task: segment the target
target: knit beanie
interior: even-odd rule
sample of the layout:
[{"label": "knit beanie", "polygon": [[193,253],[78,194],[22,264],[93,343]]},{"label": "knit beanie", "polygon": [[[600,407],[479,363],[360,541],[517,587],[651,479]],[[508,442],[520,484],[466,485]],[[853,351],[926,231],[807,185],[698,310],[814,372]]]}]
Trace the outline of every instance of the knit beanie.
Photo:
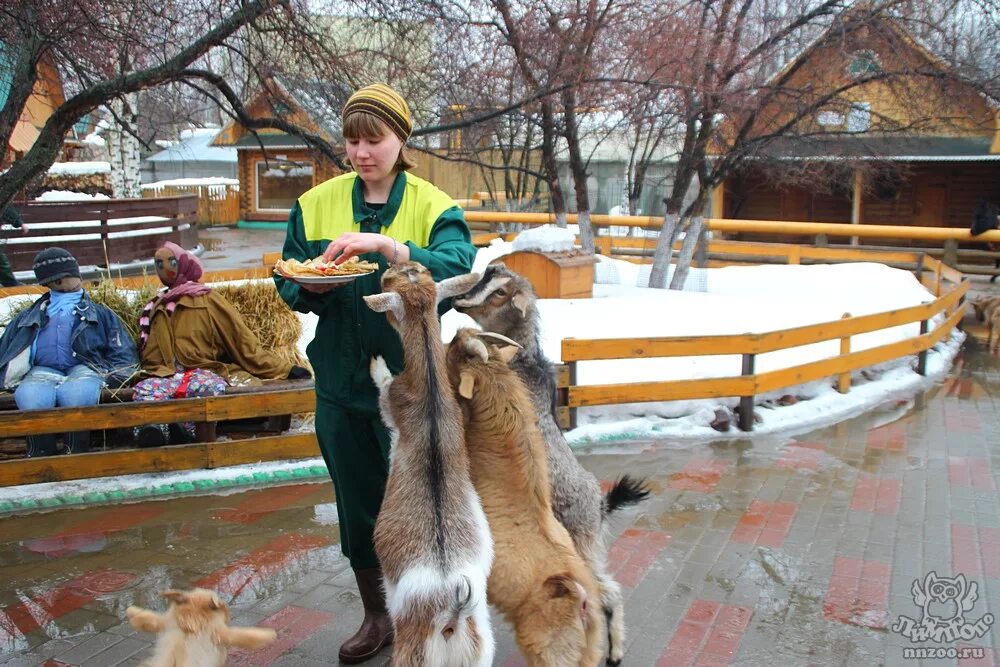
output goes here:
[{"label": "knit beanie", "polygon": [[81,277],[79,266],[78,262],[71,253],[61,247],[51,247],[39,252],[34,259],[32,267],[37,280],[40,285],[45,285],[65,277]]},{"label": "knit beanie", "polygon": [[343,114],[343,119],[356,112],[368,112],[381,120],[405,143],[412,130],[412,121],[408,105],[401,95],[385,84],[377,83],[359,89],[350,97],[344,107]]}]

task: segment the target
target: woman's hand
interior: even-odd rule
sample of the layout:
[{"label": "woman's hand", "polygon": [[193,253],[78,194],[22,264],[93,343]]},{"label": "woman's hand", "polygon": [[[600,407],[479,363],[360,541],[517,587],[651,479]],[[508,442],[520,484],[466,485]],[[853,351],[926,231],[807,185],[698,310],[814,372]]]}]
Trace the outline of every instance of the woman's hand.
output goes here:
[{"label": "woman's hand", "polygon": [[347,232],[343,234],[329,244],[323,255],[323,259],[327,262],[334,261],[338,265],[353,257],[364,253],[377,252],[383,255],[388,260],[392,260],[394,242],[392,238],[376,233]]}]

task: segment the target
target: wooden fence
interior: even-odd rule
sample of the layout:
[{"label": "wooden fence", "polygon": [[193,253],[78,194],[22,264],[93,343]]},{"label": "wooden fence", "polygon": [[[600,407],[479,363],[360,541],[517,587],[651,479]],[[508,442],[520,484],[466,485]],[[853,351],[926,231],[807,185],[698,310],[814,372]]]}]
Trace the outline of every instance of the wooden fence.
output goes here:
[{"label": "wooden fence", "polygon": [[[723,236],[747,234],[800,237],[805,245],[792,247],[842,249],[917,252],[939,259],[967,274],[1000,276],[1000,252],[987,249],[986,244],[1000,244],[1000,231],[991,231],[972,237],[968,229],[944,227],[920,227],[889,225],[775,221],[707,218],[704,225],[718,237],[709,246],[707,266],[718,266],[730,263],[784,263],[780,254],[767,249],[781,244],[763,242],[725,241]],[[620,229],[659,231],[662,226],[662,218],[647,216],[624,216],[592,215],[592,222],[597,236],[595,240],[598,250],[604,254],[635,262],[649,262],[656,244],[656,238],[619,234]],[[465,214],[474,230],[481,232],[476,239],[479,245],[485,245],[493,238],[513,235],[498,232],[503,225],[536,226],[554,223],[554,215],[544,213],[514,213],[472,210]],[[901,245],[863,246],[854,243],[858,239],[896,241]],[[831,243],[830,238],[846,239],[851,244],[838,246]],[[822,255],[808,255],[803,251],[803,258],[824,261]],[[578,216],[571,214],[567,216],[568,223],[575,224]],[[741,248],[759,249],[758,253],[740,252]]]},{"label": "wooden fence", "polygon": [[196,220],[200,226],[233,225],[239,220],[239,186],[232,184],[214,185],[143,187],[143,198],[185,195],[197,195],[197,207]]},{"label": "wooden fence", "polygon": [[[961,273],[936,260],[914,253],[907,259],[915,265],[921,280],[937,297],[931,302],[897,310],[758,334],[684,337],[602,339],[563,339],[561,359],[568,367],[567,403],[570,427],[576,426],[576,408],[599,405],[730,397],[740,397],[739,425],[742,430],[752,430],[754,396],[827,377],[837,377],[837,388],[842,394],[850,391],[850,372],[918,353],[917,371],[925,375],[927,350],[950,334],[964,316],[963,299],[970,285]],[[730,377],[647,382],[589,385],[577,385],[577,364],[583,361],[726,355],[742,356],[741,373]],[[762,373],[754,371],[757,355],[829,340],[840,340],[840,352],[838,356]],[[920,321],[920,334],[913,338],[863,350],[851,351],[851,336],[877,331]],[[945,316],[935,329],[930,329],[931,321],[939,313]],[[833,260],[840,251],[828,250],[827,261]],[[869,261],[878,261],[879,253],[869,251]],[[849,260],[854,261],[861,251],[851,251]]]},{"label": "wooden fence", "polygon": [[[558,382],[560,423],[572,427],[577,408],[594,405],[720,397],[741,397],[740,427],[752,429],[754,396],[793,385],[833,376],[840,391],[849,392],[851,371],[918,353],[918,372],[925,372],[927,349],[950,334],[964,314],[963,301],[969,283],[960,272],[935,259],[913,252],[883,252],[743,243],[745,249],[790,263],[805,261],[890,261],[914,271],[935,296],[933,301],[918,306],[791,329],[739,336],[708,336],[636,339],[564,340]],[[209,468],[250,462],[310,457],[319,455],[314,433],[289,433],[234,442],[209,442],[141,450],[113,450],[39,459],[23,459],[0,462],[0,486],[142,472]],[[87,429],[118,428],[143,424],[193,420],[201,422],[312,411],[315,399],[312,388],[281,390],[143,404],[117,403],[91,407],[0,413],[0,434],[35,434]],[[578,363],[592,360],[714,355],[735,353],[742,356],[741,373],[732,377],[580,386],[576,381]],[[840,340],[840,355],[802,365],[761,373],[754,371],[756,355],[828,340]],[[851,351],[850,336],[920,321],[921,329],[917,337],[869,349]],[[204,276],[206,282],[270,275],[269,266],[256,269],[214,273]],[[38,290],[30,287],[0,291],[0,296]],[[940,313],[946,317],[932,330],[930,321]],[[126,284],[152,279],[139,277],[119,281]],[[611,239],[612,248],[620,246],[625,239]]]},{"label": "wooden fence", "polygon": [[3,247],[15,270],[30,270],[34,256],[41,250],[53,246],[63,247],[72,253],[81,265],[109,266],[150,259],[164,241],[172,241],[189,249],[198,244],[196,221],[197,199],[193,194],[149,199],[71,201],[67,202],[31,202],[14,204],[30,231],[25,235],[9,231]]}]

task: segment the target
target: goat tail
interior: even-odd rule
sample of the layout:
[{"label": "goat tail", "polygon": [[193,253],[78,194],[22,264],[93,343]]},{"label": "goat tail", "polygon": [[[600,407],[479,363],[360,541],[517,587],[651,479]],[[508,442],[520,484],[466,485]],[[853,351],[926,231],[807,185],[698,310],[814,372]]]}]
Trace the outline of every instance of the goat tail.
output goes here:
[{"label": "goat tail", "polygon": [[626,474],[616,481],[603,498],[603,515],[606,517],[618,510],[641,503],[649,497],[650,491],[646,485],[644,479],[635,479]]}]

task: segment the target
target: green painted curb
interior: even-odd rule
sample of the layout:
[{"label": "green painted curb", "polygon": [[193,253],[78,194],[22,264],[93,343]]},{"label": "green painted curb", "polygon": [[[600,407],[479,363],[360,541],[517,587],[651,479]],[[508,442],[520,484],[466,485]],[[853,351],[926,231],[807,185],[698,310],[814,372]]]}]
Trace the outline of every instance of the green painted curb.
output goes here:
[{"label": "green painted curb", "polygon": [[205,479],[164,484],[153,487],[139,487],[126,490],[94,491],[83,494],[75,493],[38,499],[28,498],[9,501],[0,501],[0,517],[30,510],[49,509],[79,505],[98,505],[128,500],[154,499],[160,496],[210,493],[218,489],[240,487],[256,487],[269,482],[277,482],[302,481],[317,478],[326,478],[328,474],[325,466],[318,465],[310,467],[239,475],[235,478]]}]

